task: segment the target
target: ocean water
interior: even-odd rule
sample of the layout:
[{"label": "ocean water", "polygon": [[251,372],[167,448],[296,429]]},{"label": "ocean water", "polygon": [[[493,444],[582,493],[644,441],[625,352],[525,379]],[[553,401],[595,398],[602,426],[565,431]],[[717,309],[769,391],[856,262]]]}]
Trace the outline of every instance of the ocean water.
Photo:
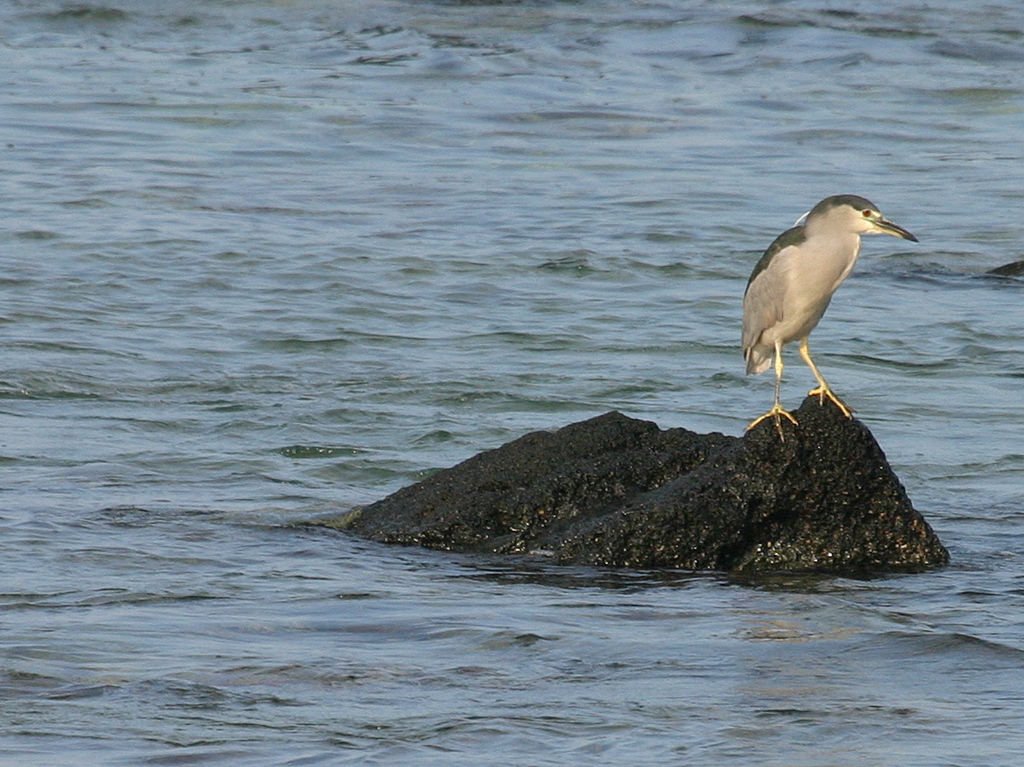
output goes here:
[{"label": "ocean water", "polygon": [[[684,765],[810,767],[995,767],[1019,764],[1024,738],[1024,280],[985,272],[1024,257],[1024,9],[1016,3],[684,0],[601,1],[253,0],[63,2],[0,0],[0,720],[0,765]],[[381,546],[298,524],[369,502],[491,446],[615,409],[668,426],[736,434],[771,403],[771,376],[745,377],[738,343],[742,293],[751,268],[768,243],[824,195],[864,194],[922,242],[867,237],[860,262],[811,339],[829,381],[873,431],[913,499],[951,551],[952,565],[938,571],[871,579],[607,571]],[[794,407],[814,380],[791,351],[782,395]]]}]

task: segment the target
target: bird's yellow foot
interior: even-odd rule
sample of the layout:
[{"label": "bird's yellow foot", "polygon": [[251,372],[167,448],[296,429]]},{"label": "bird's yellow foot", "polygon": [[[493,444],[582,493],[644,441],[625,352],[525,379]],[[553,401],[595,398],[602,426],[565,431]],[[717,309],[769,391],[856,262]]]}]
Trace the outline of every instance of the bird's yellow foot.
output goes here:
[{"label": "bird's yellow foot", "polygon": [[818,396],[822,405],[826,397],[834,403],[847,418],[853,418],[852,414],[853,410],[840,400],[828,386],[819,386],[808,392],[808,396]]},{"label": "bird's yellow foot", "polygon": [[776,403],[771,410],[760,416],[753,421],[746,427],[746,431],[749,431],[766,419],[771,418],[775,418],[775,424],[781,440],[785,441],[781,424],[781,416],[783,416],[796,426],[798,423],[794,416],[790,413],[782,408],[780,404]]}]

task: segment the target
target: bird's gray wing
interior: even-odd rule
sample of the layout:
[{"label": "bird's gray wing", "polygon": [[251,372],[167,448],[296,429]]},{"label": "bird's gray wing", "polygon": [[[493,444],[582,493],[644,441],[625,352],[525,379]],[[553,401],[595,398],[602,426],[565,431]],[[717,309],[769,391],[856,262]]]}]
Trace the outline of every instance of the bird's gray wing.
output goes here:
[{"label": "bird's gray wing", "polygon": [[744,308],[742,346],[745,351],[757,344],[762,333],[781,319],[783,300],[787,283],[790,259],[786,259],[786,250],[802,243],[806,238],[802,227],[793,227],[776,238],[757,263],[748,282],[744,298]]},{"label": "bird's gray wing", "polygon": [[805,231],[803,226],[795,226],[780,234],[770,245],[755,266],[748,280],[747,287],[748,292],[751,285],[760,274],[765,271],[780,251],[788,247],[801,245],[806,239]]}]

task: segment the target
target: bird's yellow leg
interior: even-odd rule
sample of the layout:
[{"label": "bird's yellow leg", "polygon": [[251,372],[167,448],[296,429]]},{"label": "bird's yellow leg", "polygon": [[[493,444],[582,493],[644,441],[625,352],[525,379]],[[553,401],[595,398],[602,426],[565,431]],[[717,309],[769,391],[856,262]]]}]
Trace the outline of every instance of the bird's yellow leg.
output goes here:
[{"label": "bird's yellow leg", "polygon": [[774,405],[769,411],[755,419],[746,428],[747,432],[752,429],[767,418],[773,417],[780,437],[784,441],[780,417],[784,416],[796,426],[797,422],[794,416],[782,407],[780,400],[783,366],[781,343],[775,343],[774,367],[776,379]]},{"label": "bird's yellow leg", "polygon": [[825,397],[829,398],[840,410],[847,417],[852,419],[852,409],[847,406],[831,389],[813,361],[811,357],[807,338],[806,337],[799,343],[799,351],[802,358],[809,367],[817,380],[818,386],[808,392],[808,396],[819,396],[819,401],[823,403]]}]

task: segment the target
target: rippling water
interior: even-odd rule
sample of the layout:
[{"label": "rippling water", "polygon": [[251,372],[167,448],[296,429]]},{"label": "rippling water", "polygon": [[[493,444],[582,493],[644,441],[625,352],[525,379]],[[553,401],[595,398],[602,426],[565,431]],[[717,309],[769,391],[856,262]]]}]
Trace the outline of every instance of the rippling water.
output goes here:
[{"label": "rippling water", "polygon": [[[0,696],[2,764],[873,765],[1016,765],[1024,748],[1024,319],[1021,278],[985,276],[987,269],[1024,258],[1024,10],[1016,3],[788,2],[426,2],[48,2],[1,0],[0,365]],[[954,558],[947,570],[866,581],[785,576],[743,581],[705,574],[606,572],[377,546],[291,525],[369,501],[528,430],[556,427],[613,409],[669,425],[736,434],[771,402],[771,380],[744,377],[738,345],[741,294],[751,267],[770,240],[822,197],[838,192],[866,195],[922,243],[872,237],[814,337],[817,358],[832,383],[868,424]],[[792,353],[783,398],[795,406],[813,380]]]}]

